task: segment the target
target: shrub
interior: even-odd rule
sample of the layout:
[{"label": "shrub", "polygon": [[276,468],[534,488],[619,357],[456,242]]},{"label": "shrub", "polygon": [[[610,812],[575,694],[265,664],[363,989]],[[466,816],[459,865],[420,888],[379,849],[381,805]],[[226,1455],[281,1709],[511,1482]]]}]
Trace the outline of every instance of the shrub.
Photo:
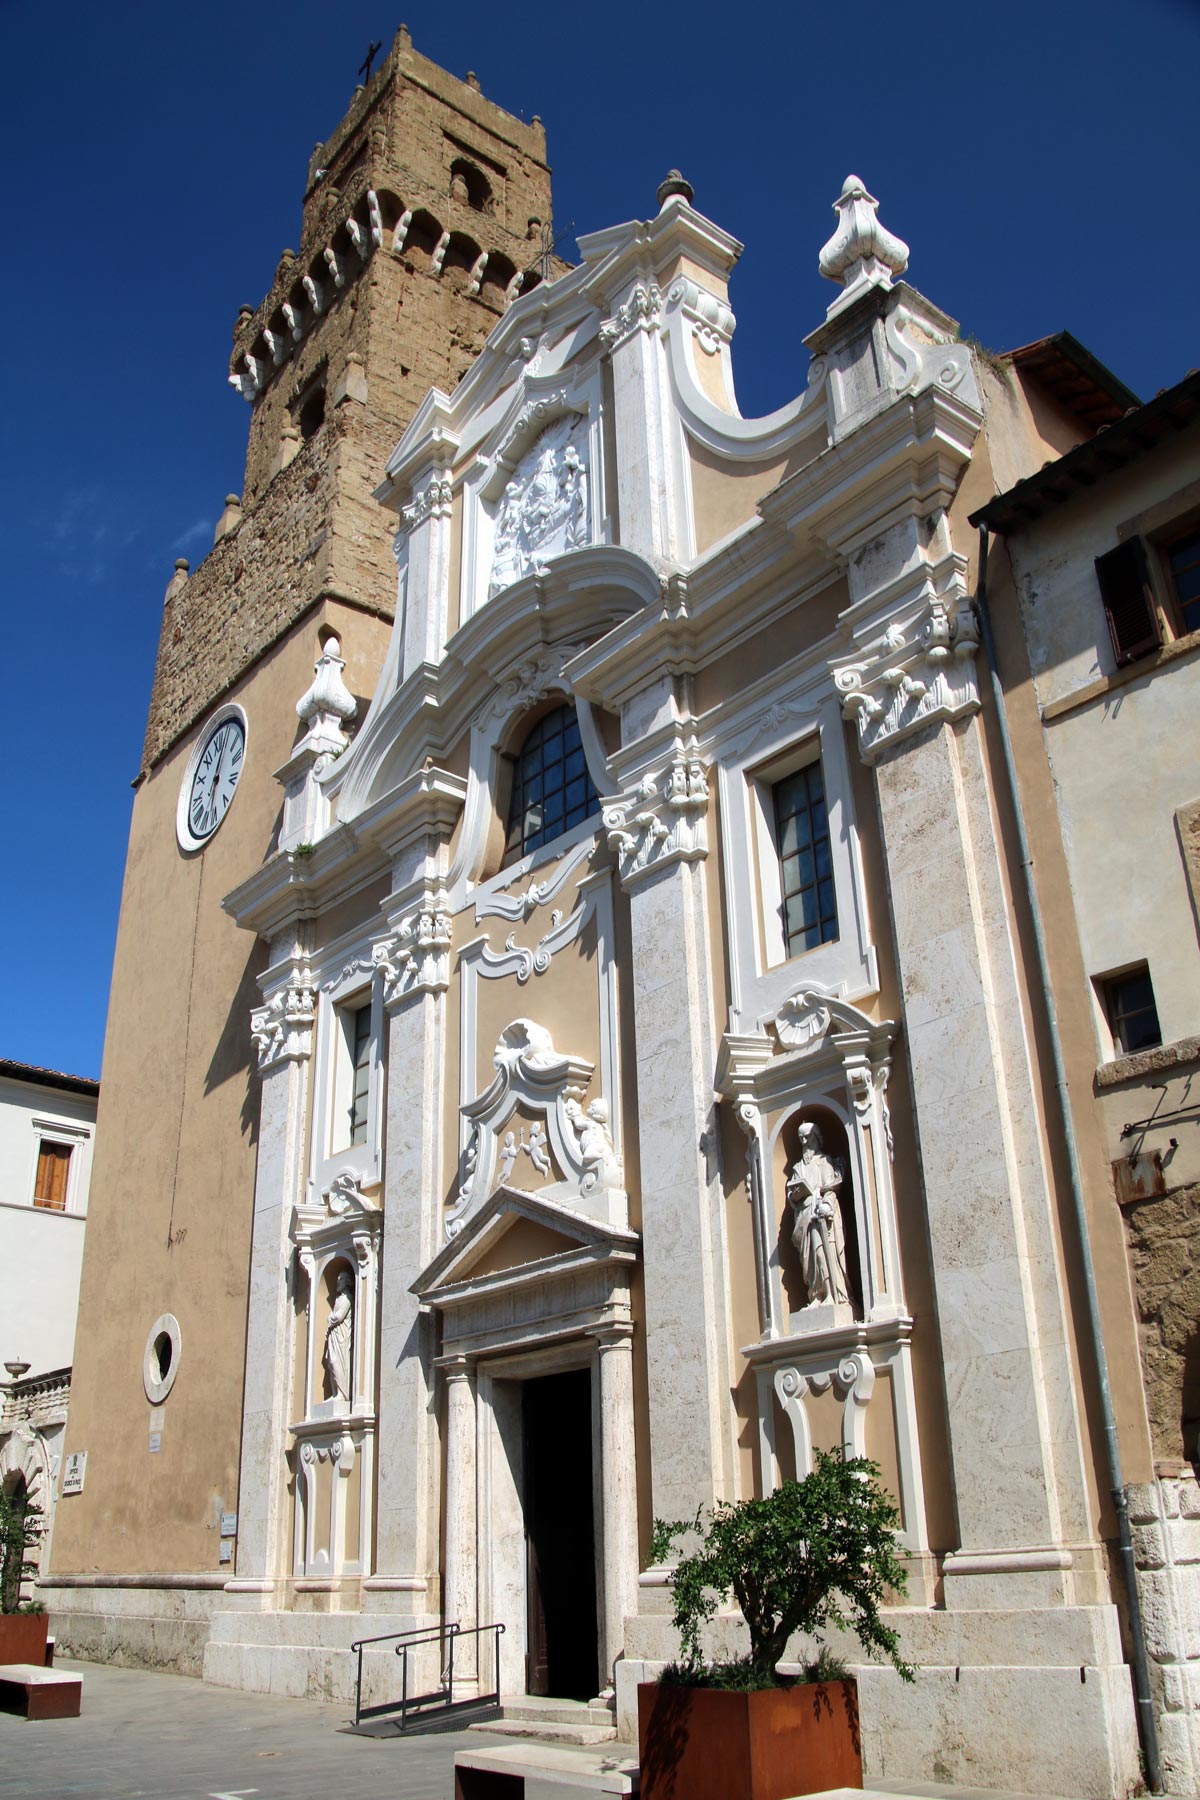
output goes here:
[{"label": "shrub", "polygon": [[20,1590],[23,1579],[37,1575],[38,1566],[28,1553],[36,1549],[41,1533],[41,1511],[27,1500],[23,1481],[16,1491],[8,1492],[0,1483],[0,1613],[9,1614],[21,1611],[43,1611],[39,1603],[21,1603]]},{"label": "shrub", "polygon": [[[912,1680],[914,1669],[899,1656],[899,1637],[878,1615],[888,1590],[903,1595],[908,1579],[893,1542],[900,1516],[872,1461],[817,1451],[815,1467],[802,1481],[786,1483],[762,1500],[717,1504],[706,1528],[698,1511],[695,1521],[655,1521],[650,1561],[665,1561],[678,1537],[698,1532],[700,1543],[680,1560],[671,1578],[675,1624],[680,1634],[685,1685],[777,1686],[777,1666],[793,1633],[819,1634],[829,1627],[852,1631],[866,1650],[887,1658],[904,1680]],[[700,1632],[731,1590],[749,1630],[751,1647],[747,1658],[709,1669],[701,1655]],[[808,1679],[830,1679],[828,1655],[823,1646]]]}]

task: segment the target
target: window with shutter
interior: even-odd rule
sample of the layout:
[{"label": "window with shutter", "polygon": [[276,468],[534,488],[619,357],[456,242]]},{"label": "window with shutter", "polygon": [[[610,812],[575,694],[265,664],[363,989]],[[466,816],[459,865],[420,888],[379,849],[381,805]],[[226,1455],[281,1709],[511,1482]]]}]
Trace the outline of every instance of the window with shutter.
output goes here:
[{"label": "window with shutter", "polygon": [[1117,664],[1122,665],[1159,646],[1162,641],[1161,627],[1150,583],[1144,545],[1140,538],[1133,538],[1095,560],[1096,570]]},{"label": "window with shutter", "polygon": [[1200,533],[1193,532],[1169,547],[1167,556],[1179,617],[1178,623],[1184,634],[1200,630]]},{"label": "window with shutter", "polygon": [[34,1199],[34,1206],[56,1210],[65,1210],[67,1182],[71,1153],[70,1146],[42,1139],[40,1143]]}]

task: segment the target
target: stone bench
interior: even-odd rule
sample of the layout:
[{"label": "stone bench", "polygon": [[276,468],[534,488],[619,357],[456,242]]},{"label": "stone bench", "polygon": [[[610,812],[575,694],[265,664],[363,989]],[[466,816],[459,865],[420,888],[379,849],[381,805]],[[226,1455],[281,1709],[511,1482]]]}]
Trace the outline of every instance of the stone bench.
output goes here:
[{"label": "stone bench", "polygon": [[27,1720],[36,1720],[78,1717],[81,1711],[81,1676],[31,1664],[12,1663],[0,1665],[0,1705],[22,1712]]},{"label": "stone bench", "polygon": [[455,1754],[455,1800],[524,1800],[526,1780],[537,1780],[582,1788],[594,1794],[638,1795],[640,1783],[636,1754],[614,1745],[611,1750],[571,1748],[526,1742],[517,1745],[463,1750]]}]

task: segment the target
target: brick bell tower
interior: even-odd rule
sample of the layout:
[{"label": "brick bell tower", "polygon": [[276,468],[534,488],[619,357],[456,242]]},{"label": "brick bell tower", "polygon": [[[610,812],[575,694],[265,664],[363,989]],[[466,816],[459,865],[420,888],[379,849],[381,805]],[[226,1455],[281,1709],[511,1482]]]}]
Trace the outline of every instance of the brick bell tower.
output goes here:
[{"label": "brick bell tower", "polygon": [[[193,574],[181,562],[168,585],[142,761],[137,779],[111,989],[66,1449],[87,1452],[85,1483],[57,1512],[48,1594],[64,1649],[198,1672],[208,1618],[234,1555],[244,1365],[258,1350],[247,1338],[247,1298],[259,1123],[257,1068],[249,1031],[267,946],[247,943],[220,900],[258,866],[277,841],[281,795],[276,773],[293,755],[297,701],[309,685],[322,643],[337,638],[352,693],[369,696],[386,653],[397,588],[390,514],[372,499],[389,454],[432,384],[453,389],[516,293],[538,281],[551,202],[542,123],[523,123],[416,52],[402,26],[389,54],[308,165],[298,250],[284,250],[266,298],[237,315],[229,379],[250,408],[244,494],[227,499],[211,553]],[[236,770],[236,793],[214,806],[220,772]]]},{"label": "brick bell tower", "polygon": [[190,580],[181,566],[168,591],[143,759],[148,769],[238,675],[325,594],[339,597],[391,619],[396,587],[389,516],[371,499],[388,455],[431,385],[450,391],[464,374],[513,296],[538,283],[543,226],[551,219],[550,175],[541,120],[526,125],[485,98],[473,73],[461,82],[413,50],[408,28],[401,26],[389,54],[327,141],[316,145],[309,163],[298,252],[285,248],[265,299],[237,315],[229,380],[252,407],[243,496],[227,500],[213,552]]}]

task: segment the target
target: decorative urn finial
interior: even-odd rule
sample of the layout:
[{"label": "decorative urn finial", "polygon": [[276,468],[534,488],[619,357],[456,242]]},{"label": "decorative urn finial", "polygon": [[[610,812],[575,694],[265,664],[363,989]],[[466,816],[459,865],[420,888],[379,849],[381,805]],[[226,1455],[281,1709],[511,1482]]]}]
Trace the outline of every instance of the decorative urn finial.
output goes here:
[{"label": "decorative urn finial", "polygon": [[345,663],[340,656],[340,642],[336,636],[330,634],[324,640],[320,657],[315,665],[315,679],[295,708],[300,718],[311,733],[324,729],[343,737],[341,726],[354,717],[357,711],[357,703],[346,687],[342,678]]},{"label": "decorative urn finial", "polygon": [[656,198],[660,211],[670,198],[678,196],[690,205],[694,199],[694,189],[677,168],[672,168],[656,191]]},{"label": "decorative urn finial", "polygon": [[878,203],[855,174],[847,177],[834,209],[839,216],[838,227],[819,255],[819,271],[827,278],[842,284],[844,292],[829,308],[830,313],[836,312],[870,285],[886,289],[892,286],[892,277],[900,275],[907,267],[909,247],[883,226],[877,217]]}]

